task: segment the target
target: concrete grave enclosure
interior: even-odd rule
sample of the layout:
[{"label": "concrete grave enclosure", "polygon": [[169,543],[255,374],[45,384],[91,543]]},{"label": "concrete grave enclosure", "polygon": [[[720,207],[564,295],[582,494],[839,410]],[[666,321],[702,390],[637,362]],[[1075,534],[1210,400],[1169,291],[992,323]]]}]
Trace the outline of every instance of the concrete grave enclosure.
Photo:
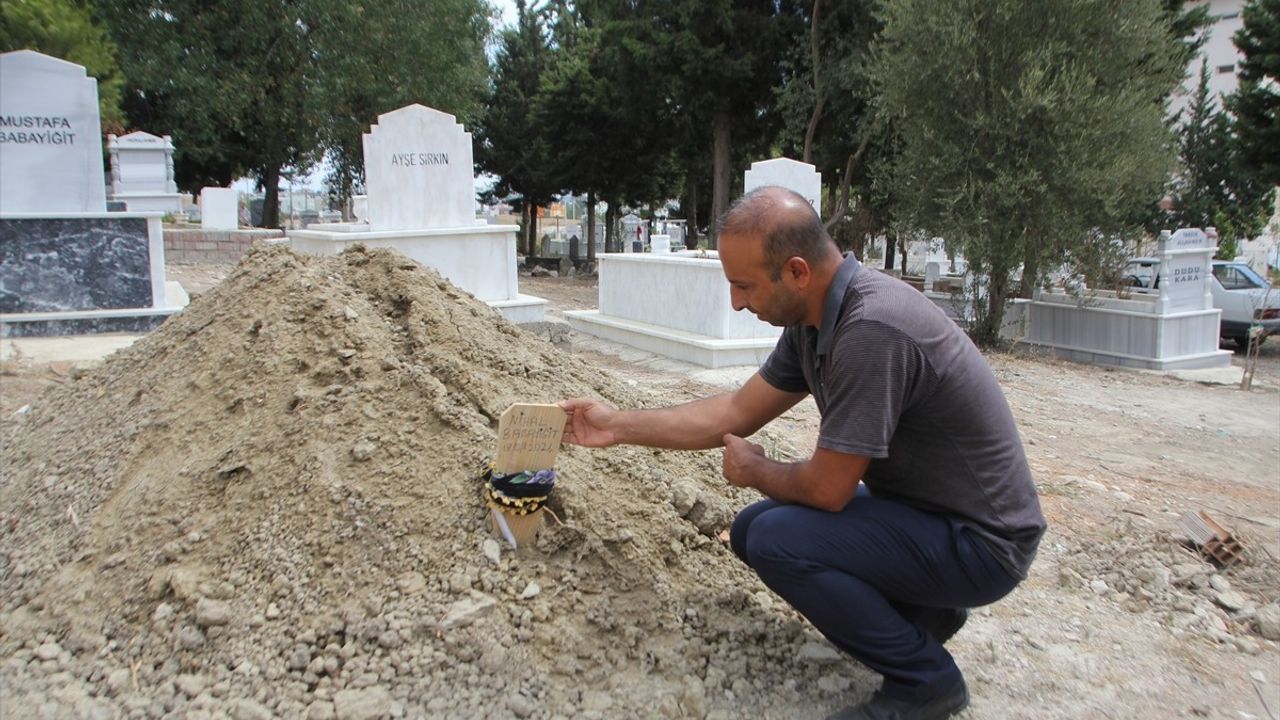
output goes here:
[{"label": "concrete grave enclosure", "polygon": [[[688,362],[710,367],[758,364],[771,352],[782,330],[759,320],[748,312],[734,312],[720,261],[715,253],[665,252],[607,254],[599,256],[599,310],[566,312],[570,325],[578,331]],[[791,188],[818,208],[822,178],[812,165],[784,158],[754,163],[744,176],[746,190],[771,185]],[[629,234],[626,218],[622,219],[624,247],[630,242],[635,227],[641,227],[638,217]],[[669,240],[658,243],[658,248],[669,247]]]},{"label": "concrete grave enclosure", "polygon": [[546,300],[518,293],[515,239],[517,225],[489,225],[477,219],[475,211],[472,138],[451,115],[417,104],[383,114],[364,137],[367,198],[362,204],[368,215],[358,222],[320,224],[287,233],[294,249],[315,254],[337,254],[352,243],[395,249],[421,264],[434,268],[451,281],[517,323],[541,321]]}]

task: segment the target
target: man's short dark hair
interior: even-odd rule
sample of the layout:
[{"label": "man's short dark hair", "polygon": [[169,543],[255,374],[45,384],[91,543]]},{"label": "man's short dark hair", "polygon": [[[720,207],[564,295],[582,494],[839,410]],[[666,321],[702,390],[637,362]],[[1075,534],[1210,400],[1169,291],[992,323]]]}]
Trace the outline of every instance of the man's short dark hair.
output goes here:
[{"label": "man's short dark hair", "polygon": [[773,281],[780,281],[782,268],[790,257],[799,257],[814,265],[822,261],[833,241],[815,210],[805,198],[793,191],[777,186],[766,186],[752,190],[733,202],[721,219],[719,226],[721,234],[756,235],[762,237],[764,259]]}]

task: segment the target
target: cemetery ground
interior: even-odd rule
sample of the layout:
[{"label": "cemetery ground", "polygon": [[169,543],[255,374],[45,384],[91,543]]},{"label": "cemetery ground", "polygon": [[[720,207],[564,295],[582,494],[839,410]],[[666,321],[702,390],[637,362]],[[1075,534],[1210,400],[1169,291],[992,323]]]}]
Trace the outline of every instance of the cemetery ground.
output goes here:
[{"label": "cemetery ground", "polygon": [[[575,550],[571,570],[498,553],[483,532],[418,510],[412,517],[445,534],[424,547],[450,556],[439,578],[416,575],[396,510],[378,505],[379,493],[403,466],[429,465],[441,448],[404,445],[405,428],[387,425],[425,416],[400,413],[387,395],[357,404],[333,384],[318,391],[288,388],[290,412],[347,404],[385,429],[351,448],[361,487],[322,490],[362,528],[345,550],[316,535],[340,526],[308,525],[272,496],[272,527],[250,525],[227,512],[222,527],[192,528],[178,519],[174,538],[150,529],[143,498],[112,496],[103,511],[141,539],[114,539],[99,557],[66,559],[81,570],[51,574],[14,533],[28,511],[51,537],[88,523],[93,507],[40,509],[39,479],[20,508],[12,491],[6,498],[0,558],[7,596],[0,622],[0,715],[26,708],[48,717],[582,717],[814,718],[868,694],[877,682],[868,671],[835,655],[820,637],[741,568],[716,538],[749,495],[721,487],[718,453],[657,453],[642,449],[566,450],[564,477],[594,473],[579,490],[564,481],[566,527],[552,527],[547,551]],[[966,719],[1169,718],[1278,718],[1280,708],[1280,338],[1265,343],[1252,392],[1199,375],[1116,370],[1063,362],[1028,350],[987,354],[1018,421],[1050,526],[1029,579],[1005,600],[980,610],[948,645],[968,677],[973,698]],[[561,368],[544,368],[521,348],[507,349],[514,361],[549,375],[539,388],[597,388],[610,402],[654,405],[687,400],[737,385],[752,369],[700,369],[575,334],[562,346]],[[10,356],[0,373],[0,423],[12,426],[40,413],[46,388],[93,380],[93,367]],[[221,304],[175,322],[217,324],[213,311],[253,313],[254,291],[231,266],[172,265],[168,277]],[[1204,510],[1245,544],[1245,562],[1224,570],[1203,562],[1175,540],[1181,515]],[[370,558],[398,569],[391,590],[343,610],[339,618],[307,613],[330,583],[352,573]],[[817,437],[817,409],[805,400],[756,438],[779,459],[806,457]],[[257,567],[224,560],[230,574],[214,577],[209,546],[234,542],[234,534],[284,555],[276,583],[255,582]],[[549,314],[596,306],[594,278],[520,277],[521,292],[550,300]],[[156,453],[178,453],[182,483],[202,450],[162,447],[182,425],[184,394],[155,395],[176,408],[132,431]],[[100,603],[125,617],[143,607],[143,621],[108,620],[153,639],[129,646],[127,632],[108,641],[85,617],[99,582],[133,589],[135,596]],[[232,503],[237,484],[268,483],[270,461],[251,454],[215,460],[222,501]],[[202,368],[183,388],[193,399],[216,394],[230,419],[252,412],[254,396],[219,393],[217,371]],[[106,446],[86,437],[83,447],[49,448],[51,460],[95,474],[106,461],[62,459]],[[495,596],[501,609],[449,625],[446,616],[468,598],[487,609]],[[306,290],[339,274],[330,267],[292,288],[305,296],[279,313],[303,313]],[[518,661],[530,661],[538,682],[494,679]],[[254,428],[267,441],[309,442],[307,431]],[[653,481],[637,497],[617,497],[623,477]],[[179,507],[201,519],[208,496],[191,495]],[[297,571],[311,555],[323,556],[327,574]],[[175,572],[160,578],[134,557],[143,555]],[[474,317],[454,320],[480,337],[490,330]],[[243,299],[217,296],[223,282],[238,282]],[[105,383],[91,385],[77,397],[114,396]],[[297,271],[267,257],[262,273]],[[49,582],[64,598],[29,586],[33,577]],[[60,626],[39,621],[56,610],[72,619]],[[344,295],[348,322],[366,310]],[[234,364],[234,356],[211,343],[203,350]],[[128,408],[150,399],[129,386]],[[168,491],[155,488],[146,499],[162,507]],[[426,392],[419,377],[400,394]],[[244,314],[235,329],[260,332]],[[53,476],[45,491],[78,478]],[[428,493],[399,504],[436,503]],[[182,354],[174,344],[149,359]],[[488,631],[497,622],[511,633],[506,638]],[[232,606],[249,618],[220,617]],[[674,605],[679,618],[656,618]],[[215,417],[202,405],[189,414]],[[332,425],[336,410],[315,421]],[[208,423],[212,435],[232,432]]]}]

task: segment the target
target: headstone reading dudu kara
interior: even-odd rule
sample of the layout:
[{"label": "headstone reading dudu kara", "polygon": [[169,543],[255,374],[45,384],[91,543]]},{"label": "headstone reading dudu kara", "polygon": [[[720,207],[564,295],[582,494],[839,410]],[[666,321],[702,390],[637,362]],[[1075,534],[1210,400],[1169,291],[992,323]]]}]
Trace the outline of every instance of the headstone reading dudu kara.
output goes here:
[{"label": "headstone reading dudu kara", "polygon": [[0,54],[0,337],[149,330],[186,304],[180,286],[165,283],[161,212],[107,212],[103,156],[96,81],[81,66],[28,50]]},{"label": "headstone reading dudu kara", "polygon": [[313,224],[305,230],[290,231],[287,236],[295,250],[316,254],[335,254],[354,243],[395,249],[421,264],[433,268],[457,286],[485,302],[514,323],[541,321],[546,301],[519,293],[516,269],[515,225],[490,225],[476,217],[472,137],[453,116],[416,103],[381,115],[363,139],[368,214],[358,214],[358,222]]}]

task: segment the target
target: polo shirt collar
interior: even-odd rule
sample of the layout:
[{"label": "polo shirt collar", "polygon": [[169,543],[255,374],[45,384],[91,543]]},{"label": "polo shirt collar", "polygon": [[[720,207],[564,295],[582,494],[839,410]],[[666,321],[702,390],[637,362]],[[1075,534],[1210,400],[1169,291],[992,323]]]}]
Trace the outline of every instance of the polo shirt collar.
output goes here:
[{"label": "polo shirt collar", "polygon": [[822,319],[817,342],[817,353],[820,357],[828,354],[832,342],[832,338],[837,320],[843,305],[846,292],[854,276],[862,265],[852,253],[847,253],[844,260],[836,272],[824,298]]}]

